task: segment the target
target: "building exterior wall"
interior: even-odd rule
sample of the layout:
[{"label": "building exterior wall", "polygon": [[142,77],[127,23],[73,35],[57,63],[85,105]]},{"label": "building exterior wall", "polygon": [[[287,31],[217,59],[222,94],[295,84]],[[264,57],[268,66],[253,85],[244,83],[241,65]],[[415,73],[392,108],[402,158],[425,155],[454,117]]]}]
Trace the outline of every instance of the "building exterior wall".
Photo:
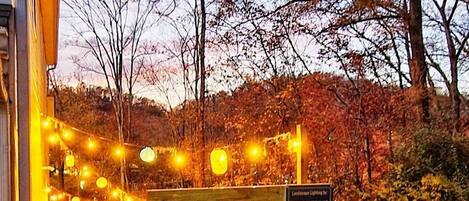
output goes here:
[{"label": "building exterior wall", "polygon": [[17,67],[16,63],[17,53],[16,37],[15,33],[16,27],[15,14],[14,10],[10,15],[9,25],[8,48],[8,56],[6,60],[4,60],[8,70],[7,74],[8,80],[7,92],[9,101],[8,103],[9,105],[8,110],[9,114],[9,126],[10,142],[9,146],[10,156],[10,166],[9,172],[10,186],[9,190],[10,194],[9,196],[9,200],[14,201],[19,201],[19,157],[18,152],[19,148],[18,146],[19,142],[18,129],[18,122],[17,91]]},{"label": "building exterior wall", "polygon": [[[46,71],[47,67],[44,62],[42,30],[38,22],[41,22],[37,19],[41,13],[37,6],[31,4],[38,1],[30,1],[31,5],[31,9],[35,9],[35,12],[28,12],[29,16],[28,28],[29,42],[28,54],[29,64],[29,80],[29,115],[30,156],[29,158],[31,166],[30,172],[31,178],[31,196],[36,200],[47,200],[47,195],[45,191],[47,172],[43,169],[47,164],[45,163],[46,153],[44,142],[45,137],[41,130],[41,113],[46,113],[46,97],[47,93],[46,84]],[[36,16],[32,15],[36,12]]]},{"label": "building exterior wall", "polygon": [[0,167],[0,181],[2,181],[0,188],[0,201],[9,201],[11,192],[10,187],[10,167],[9,146],[8,115],[8,109],[7,105],[5,101],[0,99],[0,160],[1,158]]},{"label": "building exterior wall", "polygon": [[10,0],[0,0],[0,4],[7,4],[7,5],[12,3],[12,1]]},{"label": "building exterior wall", "polygon": [[[10,120],[9,102],[8,93],[7,94],[8,79],[5,79],[4,76],[0,76],[0,181],[2,181],[0,184],[0,201],[7,201],[11,200],[12,189],[11,180],[11,154],[11,149]],[[8,46],[9,42],[7,25],[4,25],[4,27],[0,27],[0,73],[3,75],[9,72],[9,66],[6,60],[8,56]],[[5,10],[5,7],[2,8]]]},{"label": "building exterior wall", "polygon": [[[1,75],[0,80],[0,192],[0,201],[44,201],[48,200],[46,188],[48,184],[47,154],[46,137],[41,128],[41,114],[46,113],[54,108],[47,108],[49,98],[47,96],[47,70],[50,65],[56,65],[56,54],[58,11],[58,0],[0,0],[0,27],[0,71]],[[10,16],[4,14],[11,10]],[[46,13],[44,17],[41,13]]]},{"label": "building exterior wall", "polygon": [[46,136],[41,130],[41,114],[47,112],[47,66],[45,60],[43,25],[40,3],[42,1],[36,0],[18,0],[16,3],[16,19],[17,67],[18,71],[17,76],[18,133],[19,173],[19,201],[43,201],[48,200],[46,189],[47,184],[48,172],[45,168],[47,165],[46,161],[47,153],[45,142]]}]

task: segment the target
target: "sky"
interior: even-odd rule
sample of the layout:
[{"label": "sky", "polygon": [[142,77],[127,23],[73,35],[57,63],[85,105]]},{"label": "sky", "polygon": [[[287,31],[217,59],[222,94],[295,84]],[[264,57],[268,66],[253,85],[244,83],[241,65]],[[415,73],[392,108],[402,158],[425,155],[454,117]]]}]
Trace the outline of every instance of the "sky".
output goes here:
[{"label": "sky", "polygon": [[[64,84],[75,86],[82,81],[89,85],[102,86],[107,86],[103,76],[81,70],[74,62],[72,58],[75,57],[81,57],[86,51],[73,45],[77,39],[76,33],[70,24],[79,21],[73,18],[73,11],[63,3],[60,9],[61,16],[59,20],[59,37],[58,60],[58,64],[55,71],[61,78]],[[161,22],[155,26],[150,28],[146,34],[142,38],[153,41],[156,43],[173,40],[174,38],[169,27],[165,25],[161,26]],[[135,87],[135,94],[141,96],[149,98],[166,105],[168,104],[168,100],[157,90],[153,87],[149,86],[140,85]],[[175,91],[179,92],[170,94],[170,104],[177,104],[181,101],[179,95],[182,87],[178,87]],[[89,57],[88,60],[94,60]]]},{"label": "sky", "polygon": [[[61,15],[59,29],[59,38],[58,65],[55,71],[62,79],[63,83],[73,86],[77,85],[80,79],[87,84],[105,86],[105,81],[103,77],[89,72],[84,72],[78,68],[72,60],[72,57],[80,56],[84,54],[84,50],[76,47],[72,45],[77,38],[75,32],[70,24],[75,22],[75,19],[71,18],[73,12],[64,4],[61,7]],[[166,106],[170,105],[175,106],[183,100],[183,86],[179,85],[172,87],[166,86],[165,90],[170,91],[167,98],[157,87],[140,84],[136,88],[136,95],[146,97],[157,101]],[[171,45],[170,42],[175,40],[176,33],[172,27],[167,24],[165,20],[160,20],[146,32],[143,38],[156,44],[163,45]],[[215,80],[208,80],[210,84],[209,88],[212,92],[216,92],[222,90],[232,89],[242,82],[234,80],[231,85],[220,84],[216,84]],[[463,93],[469,92],[469,74],[467,73],[460,77],[460,88]],[[334,72],[333,68],[323,67],[330,65],[317,60],[312,62],[318,64],[311,69],[326,72]],[[186,15],[184,10],[175,10],[174,15],[185,17],[183,16]],[[208,58],[209,62],[219,55],[215,52],[210,52]],[[160,68],[169,68],[176,63],[166,63]],[[436,84],[443,86],[440,82]],[[211,78],[216,79],[217,75]],[[297,40],[301,41],[303,39],[299,38]]]}]

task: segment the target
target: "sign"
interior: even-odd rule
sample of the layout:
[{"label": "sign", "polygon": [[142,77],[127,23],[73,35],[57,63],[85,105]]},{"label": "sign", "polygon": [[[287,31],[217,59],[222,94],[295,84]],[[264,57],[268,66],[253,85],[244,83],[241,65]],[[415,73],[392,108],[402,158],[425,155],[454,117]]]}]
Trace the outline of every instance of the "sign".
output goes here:
[{"label": "sign", "polygon": [[333,199],[333,190],[331,186],[329,185],[289,185],[286,189],[286,201],[332,201]]}]

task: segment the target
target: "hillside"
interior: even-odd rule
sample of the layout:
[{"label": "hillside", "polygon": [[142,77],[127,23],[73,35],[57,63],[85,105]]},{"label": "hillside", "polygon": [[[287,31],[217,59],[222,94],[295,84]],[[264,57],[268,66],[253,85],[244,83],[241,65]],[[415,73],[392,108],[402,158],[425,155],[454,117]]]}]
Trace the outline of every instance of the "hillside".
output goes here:
[{"label": "hillside", "polygon": [[[294,174],[294,156],[288,153],[285,142],[266,145],[267,155],[266,160],[255,169],[243,159],[245,145],[254,142],[260,142],[263,138],[290,131],[297,124],[302,124],[308,131],[309,150],[312,154],[309,161],[308,179],[312,182],[327,182],[335,184],[339,195],[358,196],[355,192],[370,188],[370,184],[380,181],[390,169],[390,162],[397,160],[395,155],[398,150],[412,138],[412,134],[421,126],[414,121],[416,113],[411,106],[412,92],[394,87],[381,87],[367,80],[357,80],[349,81],[337,76],[316,73],[310,76],[295,78],[284,77],[258,82],[246,83],[230,93],[222,92],[209,96],[207,103],[206,128],[207,150],[222,146],[228,146],[232,157],[240,159],[232,161],[230,173],[220,177],[209,176],[210,186],[218,186],[292,183]],[[195,157],[200,150],[194,150],[194,137],[197,117],[196,102],[188,101],[167,112],[164,107],[147,98],[135,98],[132,108],[132,124],[131,135],[127,134],[127,142],[144,145],[168,145],[180,147]],[[56,116],[72,125],[105,137],[115,139],[117,130],[112,105],[104,88],[82,85],[76,88],[62,86],[56,89]],[[145,183],[146,187],[169,188],[177,184],[179,179],[168,165],[156,164],[158,171],[150,171],[153,177],[146,176]],[[447,117],[444,113],[449,106],[445,97],[434,96],[432,115],[435,121],[434,129],[444,129],[450,127],[445,123]],[[190,164],[182,173],[190,187],[193,174]],[[140,164],[136,158],[129,159],[140,168],[151,168]],[[132,175],[135,179],[150,173],[143,171]],[[167,183],[158,183],[162,179]]]}]

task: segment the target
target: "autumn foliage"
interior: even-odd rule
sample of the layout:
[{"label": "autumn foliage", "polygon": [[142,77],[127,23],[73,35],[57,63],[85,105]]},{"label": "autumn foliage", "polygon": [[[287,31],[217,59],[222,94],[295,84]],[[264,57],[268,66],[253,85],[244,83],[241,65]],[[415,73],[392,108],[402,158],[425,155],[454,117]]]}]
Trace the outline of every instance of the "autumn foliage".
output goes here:
[{"label": "autumn foliage", "polygon": [[[262,140],[292,130],[297,123],[307,128],[308,150],[311,156],[308,161],[308,181],[314,183],[332,183],[339,200],[347,198],[360,199],[373,194],[376,185],[382,182],[398,160],[397,153],[402,145],[409,143],[412,136],[420,127],[411,103],[410,92],[396,87],[381,87],[368,80],[347,80],[339,76],[317,73],[296,78],[288,77],[280,77],[262,81],[248,81],[230,93],[221,92],[208,97],[206,115],[206,148],[207,152],[217,147],[225,147],[230,157],[229,171],[223,176],[210,175],[209,162],[206,168],[206,181],[211,186],[267,185],[291,183],[295,183],[295,156],[288,151],[288,142],[280,140],[263,144]],[[127,136],[128,142],[146,146],[175,146],[189,155],[189,164],[180,170],[175,169],[171,164],[171,155],[160,155],[155,163],[145,164],[138,159],[138,150],[130,149],[128,156],[131,191],[141,192],[148,188],[163,188],[192,187],[194,174],[192,170],[196,155],[200,150],[194,145],[196,107],[194,101],[187,101],[169,111],[162,106],[146,98],[135,98],[134,103],[132,136]],[[56,93],[56,116],[74,126],[110,139],[115,138],[116,127],[110,122],[114,122],[113,108],[105,90],[84,84],[75,88],[63,86],[58,87]],[[104,155],[90,155],[81,150],[78,143],[71,147],[100,170],[112,180],[118,181],[117,162]],[[251,163],[244,152],[250,143],[262,144],[265,150],[265,158],[257,163]],[[440,107],[448,107],[446,97],[439,97]],[[449,126],[440,121],[435,127],[445,128]],[[72,183],[77,181],[65,180]]]}]

